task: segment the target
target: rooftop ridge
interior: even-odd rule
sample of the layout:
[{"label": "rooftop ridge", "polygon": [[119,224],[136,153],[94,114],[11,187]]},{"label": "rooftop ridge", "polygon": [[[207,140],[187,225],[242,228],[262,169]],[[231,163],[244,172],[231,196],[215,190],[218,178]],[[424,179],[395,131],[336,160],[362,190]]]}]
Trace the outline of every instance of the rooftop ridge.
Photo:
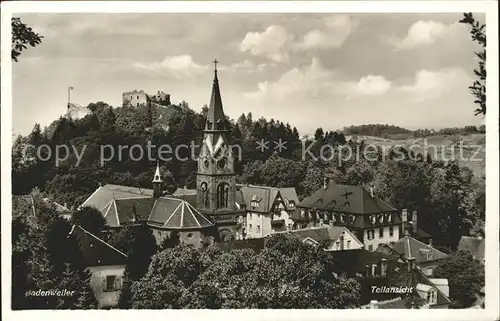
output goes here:
[{"label": "rooftop ridge", "polygon": [[[126,257],[128,257],[127,255],[114,247],[108,243],[104,241],[92,233],[88,231],[79,225],[73,225],[73,227],[76,226],[81,229],[84,233],[88,234],[92,237],[104,244],[115,251]],[[72,230],[73,232],[73,229]]]}]

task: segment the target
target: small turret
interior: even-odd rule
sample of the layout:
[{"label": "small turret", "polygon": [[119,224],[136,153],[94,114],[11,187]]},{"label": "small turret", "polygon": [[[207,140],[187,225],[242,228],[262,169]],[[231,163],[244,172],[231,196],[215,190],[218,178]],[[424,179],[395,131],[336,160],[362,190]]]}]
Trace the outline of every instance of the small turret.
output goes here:
[{"label": "small turret", "polygon": [[152,183],[153,183],[153,197],[156,198],[160,197],[162,194],[162,188],[163,180],[160,173],[159,163],[157,161],[157,164],[154,176]]}]

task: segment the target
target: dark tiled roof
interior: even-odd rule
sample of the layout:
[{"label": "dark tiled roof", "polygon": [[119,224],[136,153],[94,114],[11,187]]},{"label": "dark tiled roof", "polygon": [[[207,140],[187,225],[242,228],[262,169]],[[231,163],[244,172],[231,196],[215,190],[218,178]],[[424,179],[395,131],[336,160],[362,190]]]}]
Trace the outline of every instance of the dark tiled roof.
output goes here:
[{"label": "dark tiled roof", "polygon": [[[292,201],[296,206],[299,202],[296,192],[294,187],[285,187],[283,188],[249,185],[237,185],[238,190],[241,192],[241,196],[237,196],[237,202],[245,204],[246,208],[254,212],[266,213],[270,213],[277,197],[281,197],[286,208],[286,210],[294,209],[295,207],[289,205]],[[259,205],[256,207],[251,207],[254,200]]]},{"label": "dark tiled roof", "polygon": [[478,260],[482,260],[484,259],[485,247],[485,240],[482,238],[478,238],[467,236],[462,236],[458,245],[458,250],[461,250],[470,252],[474,258]]},{"label": "dark tiled roof", "polygon": [[[418,264],[423,262],[427,262],[439,260],[448,257],[449,255],[442,252],[429,245],[422,242],[414,238],[409,236],[405,236],[389,246],[406,259],[411,258],[411,257],[415,258],[415,263]],[[427,260],[427,253],[432,252],[432,258]]]},{"label": "dark tiled roof", "polygon": [[76,237],[80,246],[85,266],[122,265],[126,264],[127,256],[120,251],[91,233],[79,226],[74,225],[70,233],[70,237]]},{"label": "dark tiled roof", "polygon": [[298,207],[307,208],[312,208],[329,211],[356,214],[372,214],[390,212],[396,211],[396,209],[376,197],[372,197],[368,191],[361,186],[341,185],[330,183],[326,189],[320,189],[299,203]]},{"label": "dark tiled roof", "polygon": [[160,197],[156,199],[149,197],[134,197],[112,200],[102,211],[109,227],[116,227],[135,222],[140,221],[146,222],[150,225],[161,228],[170,229],[199,229],[208,227],[213,225],[213,223],[196,210],[192,205],[182,199],[170,197]]},{"label": "dark tiled roof", "polygon": [[235,240],[224,242],[219,243],[218,246],[224,251],[229,252],[233,250],[242,249],[252,249],[258,252],[264,249],[265,242],[265,238],[254,238],[256,239]]},{"label": "dark tiled roof", "polygon": [[[319,242],[333,240],[331,241],[337,240],[343,231],[349,232],[347,228],[343,227],[335,226],[331,226],[333,227],[328,227],[312,228],[282,232],[278,232],[274,234],[279,234],[283,235],[288,239],[298,238],[301,242],[307,238],[310,238],[319,243]],[[355,236],[352,234],[353,238]]]},{"label": "dark tiled roof", "polygon": [[366,265],[370,265],[377,264],[377,269],[382,259],[387,259],[387,265],[388,269],[394,269],[397,265],[397,261],[393,258],[385,254],[366,250],[364,249],[357,249],[355,250],[331,251],[327,253],[329,253],[333,259],[336,265],[340,270],[345,271],[352,275],[358,273],[365,274],[366,269]]}]

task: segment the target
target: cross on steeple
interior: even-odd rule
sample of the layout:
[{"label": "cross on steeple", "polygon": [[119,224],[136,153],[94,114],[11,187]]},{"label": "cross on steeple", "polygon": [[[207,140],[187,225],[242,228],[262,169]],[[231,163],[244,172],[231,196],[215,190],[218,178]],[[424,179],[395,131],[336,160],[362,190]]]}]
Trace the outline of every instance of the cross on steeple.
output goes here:
[{"label": "cross on steeple", "polygon": [[213,62],[214,64],[215,69],[214,67],[215,74],[217,71],[217,64],[220,62],[215,58]]}]

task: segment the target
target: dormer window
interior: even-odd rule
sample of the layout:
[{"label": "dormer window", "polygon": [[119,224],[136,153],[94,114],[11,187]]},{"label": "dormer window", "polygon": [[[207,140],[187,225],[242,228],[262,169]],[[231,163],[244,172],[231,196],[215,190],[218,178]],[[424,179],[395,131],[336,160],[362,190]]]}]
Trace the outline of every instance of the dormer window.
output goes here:
[{"label": "dormer window", "polygon": [[256,195],[255,194],[252,198],[251,203],[251,207],[254,208],[258,207],[259,205],[259,203]]},{"label": "dormer window", "polygon": [[426,256],[427,256],[427,260],[432,260],[433,258],[433,252],[428,252]]},{"label": "dormer window", "polygon": [[437,291],[434,289],[430,289],[427,293],[427,303],[430,304],[436,304],[437,302]]},{"label": "dormer window", "polygon": [[380,215],[379,218],[379,223],[383,223],[384,219],[383,221],[384,218],[383,215]]},{"label": "dormer window", "polygon": [[295,202],[293,201],[289,201],[289,208],[294,209],[295,207]]},{"label": "dormer window", "polygon": [[377,223],[376,222],[376,217],[374,214],[371,218],[372,225],[373,224]]}]

